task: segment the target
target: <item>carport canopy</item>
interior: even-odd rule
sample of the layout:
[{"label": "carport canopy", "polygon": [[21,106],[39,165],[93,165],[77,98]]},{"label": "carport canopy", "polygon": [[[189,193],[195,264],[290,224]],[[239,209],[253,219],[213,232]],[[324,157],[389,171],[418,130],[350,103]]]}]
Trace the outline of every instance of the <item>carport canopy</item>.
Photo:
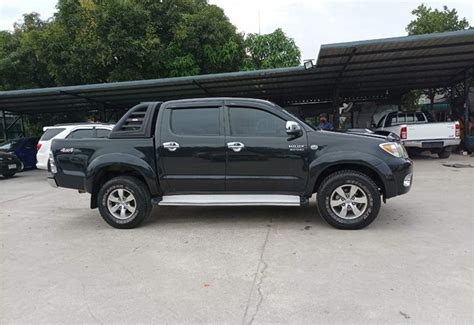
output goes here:
[{"label": "carport canopy", "polygon": [[474,30],[461,31],[322,45],[315,65],[308,69],[302,66],[297,67],[157,79],[34,89],[17,90],[0,92],[0,110],[18,114],[28,114],[74,110],[88,110],[96,108],[124,109],[144,101],[161,101],[184,98],[225,96],[267,99],[285,105],[295,103],[330,101],[336,96],[346,100],[371,100],[401,95],[409,90],[439,87],[447,87],[455,85],[463,80],[466,72],[474,66]]}]

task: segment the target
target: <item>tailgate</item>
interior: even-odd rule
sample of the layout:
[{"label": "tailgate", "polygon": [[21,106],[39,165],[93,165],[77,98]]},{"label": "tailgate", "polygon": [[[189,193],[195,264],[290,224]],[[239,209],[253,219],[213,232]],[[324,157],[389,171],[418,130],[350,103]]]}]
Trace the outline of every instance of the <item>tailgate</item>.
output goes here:
[{"label": "tailgate", "polygon": [[105,142],[109,139],[97,139],[56,139],[52,141],[51,149],[54,156],[57,168],[57,172],[55,176],[56,181],[60,187],[63,187],[77,189],[84,189],[85,182],[84,184],[88,164],[91,157],[98,148],[105,146]]},{"label": "tailgate", "polygon": [[455,122],[442,122],[440,123],[412,124],[407,124],[407,140],[410,141],[422,140],[451,139],[455,139]]}]

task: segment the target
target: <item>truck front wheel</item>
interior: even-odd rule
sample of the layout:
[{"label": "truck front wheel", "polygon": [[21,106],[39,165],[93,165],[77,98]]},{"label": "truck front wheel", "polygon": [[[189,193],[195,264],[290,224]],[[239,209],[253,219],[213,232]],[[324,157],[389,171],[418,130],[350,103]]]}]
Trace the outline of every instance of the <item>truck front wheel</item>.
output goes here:
[{"label": "truck front wheel", "polygon": [[330,175],[323,181],[318,190],[317,195],[318,210],[323,218],[331,225],[340,229],[360,229],[365,227],[371,223],[377,216],[381,205],[381,199],[378,187],[367,175],[356,171],[348,170],[343,170]]},{"label": "truck front wheel", "polygon": [[152,208],[151,203],[150,194],[145,184],[135,177],[127,176],[120,176],[112,179],[105,183],[99,191],[97,199],[98,207],[101,215],[108,224],[116,228],[125,229],[133,228],[139,225],[150,213]]}]

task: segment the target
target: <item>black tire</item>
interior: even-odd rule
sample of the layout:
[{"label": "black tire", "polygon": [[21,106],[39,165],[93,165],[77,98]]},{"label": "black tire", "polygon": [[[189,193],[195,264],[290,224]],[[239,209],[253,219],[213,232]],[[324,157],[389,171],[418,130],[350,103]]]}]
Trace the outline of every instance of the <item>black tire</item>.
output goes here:
[{"label": "black tire", "polygon": [[10,171],[12,172],[7,172],[2,174],[4,178],[9,178],[13,177],[16,173],[16,171]]},{"label": "black tire", "polygon": [[[146,185],[137,178],[129,176],[120,176],[112,179],[104,184],[98,192],[97,201],[99,211],[104,220],[110,225],[116,228],[123,229],[128,229],[137,227],[142,222],[143,222],[150,213],[152,208],[150,194]],[[134,211],[130,216],[125,219],[120,219],[113,215],[108,206],[109,200],[109,196],[113,191],[122,189],[129,193],[133,194],[134,198]]]},{"label": "black tire", "polygon": [[[360,172],[349,170],[344,170],[333,173],[326,178],[319,187],[317,194],[317,203],[320,214],[324,220],[334,227],[340,229],[360,229],[369,225],[377,217],[381,203],[381,196],[378,187],[370,177]],[[330,206],[331,197],[340,186],[350,186],[352,185],[358,187],[362,192],[356,192],[365,196],[367,202],[361,215],[352,219],[344,219],[337,215]]]},{"label": "black tire", "polygon": [[446,159],[450,157],[451,153],[451,151],[446,149],[443,149],[437,153],[438,157],[442,159]]}]

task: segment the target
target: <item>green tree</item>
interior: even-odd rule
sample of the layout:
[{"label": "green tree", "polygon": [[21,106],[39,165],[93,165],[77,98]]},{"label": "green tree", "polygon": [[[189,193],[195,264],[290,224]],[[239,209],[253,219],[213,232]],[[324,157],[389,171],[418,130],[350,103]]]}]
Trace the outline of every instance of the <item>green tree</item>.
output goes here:
[{"label": "green tree", "polygon": [[70,84],[118,81],[212,73],[238,70],[245,56],[242,38],[220,8],[203,0],[166,0],[162,1],[142,0],[111,0],[107,1],[89,0],[60,0],[57,12],[47,31],[47,47],[50,71],[58,84]]},{"label": "green tree", "polygon": [[45,87],[53,85],[53,81],[48,74],[46,61],[42,54],[42,40],[45,24],[39,17],[38,13],[24,14],[24,19],[22,24],[15,24],[13,33],[6,31],[0,31],[0,89],[4,90],[24,88],[30,88]]},{"label": "green tree", "polygon": [[[409,35],[415,35],[442,32],[463,30],[471,28],[469,22],[464,18],[460,19],[456,9],[450,9],[446,6],[443,6],[443,10],[433,9],[423,4],[421,4],[410,13],[416,17],[407,25],[406,30]],[[444,88],[439,89],[427,89],[422,92],[418,91],[413,91],[405,95],[403,99],[404,102],[409,109],[414,109],[418,107],[418,100],[423,92],[430,100],[431,108],[433,108],[434,100],[436,95],[446,95],[449,91]]]},{"label": "green tree", "polygon": [[279,28],[272,33],[263,35],[257,34],[248,34],[245,40],[245,46],[248,57],[246,63],[246,69],[263,69],[296,66],[300,64],[301,54],[299,49],[295,43],[294,40],[286,36],[284,32]]},{"label": "green tree", "polygon": [[468,21],[464,18],[460,19],[456,9],[450,9],[446,6],[443,6],[443,10],[433,9],[422,4],[411,12],[416,18],[409,23],[406,29],[409,35],[414,35],[434,33],[441,32],[462,30],[470,28]]}]

